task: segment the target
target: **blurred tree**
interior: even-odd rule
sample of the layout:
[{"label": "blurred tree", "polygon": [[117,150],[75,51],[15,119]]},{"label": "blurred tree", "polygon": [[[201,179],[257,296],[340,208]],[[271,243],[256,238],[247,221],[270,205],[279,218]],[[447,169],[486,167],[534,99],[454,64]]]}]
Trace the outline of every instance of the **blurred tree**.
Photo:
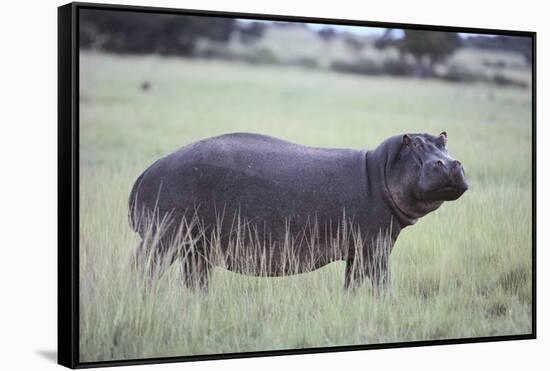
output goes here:
[{"label": "blurred tree", "polygon": [[[422,76],[434,76],[434,67],[437,63],[441,63],[461,45],[461,41],[460,37],[457,33],[449,32],[414,30],[409,30],[405,29],[401,45],[401,48],[414,56],[417,62],[417,69],[416,74]],[[427,59],[427,65],[425,62]]]},{"label": "blurred tree", "polygon": [[117,53],[130,53],[141,54],[156,53],[168,55],[179,55],[192,56],[196,42],[200,37],[219,41],[227,41],[234,28],[235,20],[228,18],[166,14],[157,14],[109,10],[103,10],[81,9],[80,14],[79,40],[81,48],[94,48]]},{"label": "blurred tree", "polygon": [[354,52],[358,52],[365,47],[364,41],[359,38],[352,35],[346,35],[344,39],[344,41],[349,48]]},{"label": "blurred tree", "polygon": [[318,33],[319,36],[323,41],[328,42],[332,41],[336,36],[336,32],[333,28],[326,26],[319,30]]},{"label": "blurred tree", "polygon": [[474,35],[466,38],[464,42],[465,46],[489,50],[499,50],[519,53],[523,56],[527,64],[531,65],[532,59],[532,43],[529,37],[500,35],[498,36]]},{"label": "blurred tree", "polygon": [[241,41],[245,44],[249,44],[254,42],[260,39],[264,34],[267,27],[264,22],[251,22],[253,23],[241,24],[238,26],[238,30]]},{"label": "blurred tree", "polygon": [[405,59],[406,53],[404,46],[404,39],[396,36],[396,29],[387,28],[381,36],[374,41],[374,45],[377,49],[394,48],[399,51],[399,61],[396,63],[394,63],[396,68],[399,64],[399,67],[401,74],[406,74],[407,64]]},{"label": "blurred tree", "polygon": [[401,49],[401,41],[403,41],[395,37],[395,32],[394,34],[395,29],[391,28],[387,28],[381,36],[377,38],[374,44],[375,47],[379,49],[383,49],[389,47],[395,46]]}]

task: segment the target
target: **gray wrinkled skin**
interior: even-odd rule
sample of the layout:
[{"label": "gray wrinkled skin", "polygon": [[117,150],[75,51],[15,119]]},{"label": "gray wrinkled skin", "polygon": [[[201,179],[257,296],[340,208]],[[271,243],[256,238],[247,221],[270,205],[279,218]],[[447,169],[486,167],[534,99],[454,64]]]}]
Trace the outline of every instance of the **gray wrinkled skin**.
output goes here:
[{"label": "gray wrinkled skin", "polygon": [[[167,255],[168,247],[180,238],[179,251],[169,259],[169,264],[180,258],[184,282],[189,287],[207,287],[210,268],[218,264],[236,272],[255,275],[279,276],[310,271],[336,260],[346,260],[345,287],[358,286],[366,276],[376,288],[389,286],[389,254],[402,228],[415,223],[417,219],[438,208],[444,202],[458,199],[468,188],[462,165],[448,154],[446,147],[447,135],[407,134],[390,137],[373,150],[308,147],[268,136],[244,133],[234,133],[206,139],[188,145],[158,160],[141,174],[135,183],[130,196],[130,223],[143,239],[136,255],[149,254],[157,260]],[[148,235],[152,231],[159,236],[159,243],[151,243]],[[191,237],[195,243],[183,242],[181,236]],[[192,217],[200,222],[193,225],[187,221]],[[293,264],[286,263],[290,254]]]}]

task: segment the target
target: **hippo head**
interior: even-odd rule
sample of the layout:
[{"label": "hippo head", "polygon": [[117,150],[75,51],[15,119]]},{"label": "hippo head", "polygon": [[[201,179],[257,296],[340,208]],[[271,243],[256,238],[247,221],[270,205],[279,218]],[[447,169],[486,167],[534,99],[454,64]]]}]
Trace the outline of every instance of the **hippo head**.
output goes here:
[{"label": "hippo head", "polygon": [[465,176],[464,168],[461,163],[450,156],[447,150],[447,133],[443,132],[438,136],[427,134],[409,134],[393,137],[387,144],[391,154],[386,158],[385,171],[386,191],[391,202],[401,218],[412,224],[420,217],[436,209],[445,201],[457,200],[469,188]]}]

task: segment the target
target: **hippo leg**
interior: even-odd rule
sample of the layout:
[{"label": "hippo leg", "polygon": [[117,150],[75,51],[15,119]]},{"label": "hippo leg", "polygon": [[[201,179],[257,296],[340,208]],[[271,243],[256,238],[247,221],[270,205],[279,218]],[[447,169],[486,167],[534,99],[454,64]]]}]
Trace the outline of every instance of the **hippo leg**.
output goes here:
[{"label": "hippo leg", "polygon": [[169,243],[161,241],[153,246],[150,244],[146,243],[142,240],[139,244],[134,253],[131,262],[133,271],[144,279],[147,290],[150,290],[169,266],[173,264],[177,257],[173,254],[168,254],[163,246],[169,246]]},{"label": "hippo leg", "polygon": [[375,269],[369,269],[368,271],[369,275],[375,294],[379,294],[388,292],[390,288],[391,284],[390,275],[390,271],[388,266],[387,261],[383,264],[379,264]]},{"label": "hippo leg", "polygon": [[355,289],[361,286],[364,280],[367,275],[367,271],[366,267],[362,264],[358,264],[354,258],[348,258],[346,262],[345,275],[345,282],[344,287],[347,289]]},{"label": "hippo leg", "polygon": [[130,265],[132,272],[141,272],[142,269],[144,265],[143,250],[143,239],[138,245],[135,250],[131,257],[130,261]]},{"label": "hippo leg", "polygon": [[376,263],[368,262],[361,264],[356,263],[353,259],[348,259],[346,263],[345,280],[345,289],[355,289],[361,286],[366,276],[369,278],[376,294],[388,291],[390,286],[390,273],[388,263],[388,259],[378,260]]},{"label": "hippo leg", "polygon": [[203,249],[196,246],[193,252],[187,254],[181,258],[181,273],[182,279],[186,287],[193,289],[207,290],[210,272],[212,267],[210,262],[208,261],[208,257],[203,253]]}]

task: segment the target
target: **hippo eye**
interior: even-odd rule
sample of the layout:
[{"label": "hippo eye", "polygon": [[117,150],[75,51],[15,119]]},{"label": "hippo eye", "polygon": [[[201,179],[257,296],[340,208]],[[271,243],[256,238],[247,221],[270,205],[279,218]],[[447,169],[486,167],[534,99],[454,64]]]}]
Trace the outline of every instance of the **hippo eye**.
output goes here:
[{"label": "hippo eye", "polygon": [[423,162],[420,156],[419,155],[415,155],[413,156],[414,162],[414,168],[418,170],[420,170],[422,168],[423,164]]}]

